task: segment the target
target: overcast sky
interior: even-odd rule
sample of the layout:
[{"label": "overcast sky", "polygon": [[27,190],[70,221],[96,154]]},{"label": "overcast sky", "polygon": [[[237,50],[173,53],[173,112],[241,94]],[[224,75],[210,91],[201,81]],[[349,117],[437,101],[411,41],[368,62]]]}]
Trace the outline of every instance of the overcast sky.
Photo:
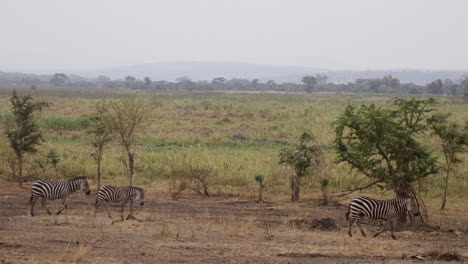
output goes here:
[{"label": "overcast sky", "polygon": [[75,69],[95,68],[165,61],[233,61],[265,64],[307,66],[334,69],[468,69],[468,0],[352,0],[201,0],[133,1],[101,0],[29,0],[0,0],[0,70]]}]

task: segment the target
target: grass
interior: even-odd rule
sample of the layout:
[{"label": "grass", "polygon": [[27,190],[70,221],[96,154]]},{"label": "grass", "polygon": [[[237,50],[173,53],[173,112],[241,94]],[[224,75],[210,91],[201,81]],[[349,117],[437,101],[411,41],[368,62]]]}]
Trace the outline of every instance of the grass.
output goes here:
[{"label": "grass", "polygon": [[[380,105],[388,105],[391,97],[382,95],[304,94],[271,94],[196,92],[159,93],[149,92],[144,94],[150,109],[144,131],[140,133],[136,151],[137,155],[138,172],[135,184],[142,185],[160,184],[166,187],[172,170],[185,164],[196,165],[209,165],[217,171],[214,189],[238,192],[256,190],[255,174],[265,175],[266,195],[270,192],[287,194],[289,190],[288,179],[290,172],[278,164],[278,155],[280,150],[295,143],[299,135],[305,130],[312,131],[320,144],[325,148],[326,170],[322,173],[330,178],[329,192],[360,186],[364,178],[350,172],[349,166],[333,164],[334,153],[331,147],[334,137],[332,123],[343,111],[347,104],[357,105],[374,103]],[[43,131],[47,142],[40,148],[44,154],[50,149],[55,149],[60,155],[59,171],[67,177],[74,175],[85,175],[92,179],[95,177],[95,164],[90,156],[91,150],[90,140],[86,132],[89,124],[85,116],[92,112],[92,106],[98,102],[134,94],[134,91],[118,90],[95,90],[81,89],[61,90],[53,88],[42,88],[34,95],[37,99],[52,102],[51,106],[39,115],[38,122]],[[113,142],[106,149],[103,166],[103,183],[125,184],[125,172],[118,158],[122,153],[118,143]],[[461,98],[449,97],[439,97],[437,108],[441,111],[453,113],[452,119],[464,122],[466,107]],[[462,197],[468,190],[468,182],[466,178],[467,164],[463,163],[459,168],[459,178],[453,178],[449,185],[449,193],[452,198]],[[443,185],[442,178],[434,175],[428,182],[430,197],[440,197]],[[9,88],[0,88],[0,116],[7,116]],[[311,179],[305,182],[303,192],[306,196],[319,190],[319,181]],[[436,141],[428,137],[434,151],[439,151]],[[376,189],[377,194],[383,193]]]}]

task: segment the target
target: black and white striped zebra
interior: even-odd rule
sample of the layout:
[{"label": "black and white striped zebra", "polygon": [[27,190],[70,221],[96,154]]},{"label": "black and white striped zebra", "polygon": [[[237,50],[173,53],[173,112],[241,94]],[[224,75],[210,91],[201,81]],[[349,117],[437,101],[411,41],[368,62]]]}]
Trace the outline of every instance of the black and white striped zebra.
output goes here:
[{"label": "black and white striped zebra", "polygon": [[[356,223],[364,237],[366,236],[361,224],[364,217],[371,219],[382,220],[389,222],[391,231],[391,235],[393,239],[396,239],[394,232],[394,224],[400,213],[407,211],[416,216],[419,215],[418,205],[413,197],[391,199],[389,200],[379,200],[367,197],[359,197],[351,200],[346,217],[349,222],[349,228],[348,233],[350,237],[352,237],[352,233],[351,229],[353,224]],[[373,236],[375,237],[384,231],[386,225],[382,225],[381,229]]]},{"label": "black and white striped zebra", "polygon": [[68,199],[71,194],[81,189],[88,195],[91,193],[88,183],[85,176],[81,176],[65,181],[49,181],[39,180],[32,185],[32,192],[30,200],[31,208],[30,210],[31,216],[35,216],[33,210],[36,202],[40,197],[42,200],[42,207],[44,207],[49,215],[51,214],[50,210],[46,206],[46,200],[51,200],[62,199],[63,206],[56,214],[60,214],[64,210],[66,210],[67,206]]},{"label": "black and white striped zebra", "polygon": [[[102,186],[98,191],[96,199],[95,208],[95,217],[99,207],[102,202],[105,202],[106,211],[107,211],[109,218],[112,218],[109,209],[109,202],[116,203],[121,203],[121,218],[123,221],[123,213],[125,205],[130,201],[131,202],[135,201],[139,201],[141,206],[145,205],[144,204],[144,191],[142,188],[134,187],[124,187]],[[127,218],[128,219],[133,217],[132,206],[130,206],[130,212]]]}]

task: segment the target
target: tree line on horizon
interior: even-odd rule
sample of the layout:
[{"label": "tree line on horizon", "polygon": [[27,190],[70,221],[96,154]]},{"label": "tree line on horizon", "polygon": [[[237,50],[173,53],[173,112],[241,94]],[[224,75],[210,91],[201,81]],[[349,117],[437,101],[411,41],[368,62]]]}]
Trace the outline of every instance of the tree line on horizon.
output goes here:
[{"label": "tree line on horizon", "polygon": [[22,78],[13,83],[9,82],[3,82],[0,78],[0,84],[22,86],[29,86],[34,90],[41,86],[48,86],[68,88],[108,88],[142,90],[171,91],[272,91],[299,92],[319,92],[352,93],[414,94],[461,95],[468,96],[468,76],[464,76],[461,80],[443,79],[437,79],[424,85],[420,85],[412,83],[403,83],[397,78],[390,75],[386,75],[381,78],[358,78],[354,82],[340,83],[329,82],[326,75],[319,74],[302,76],[301,83],[278,83],[273,80],[263,82],[259,79],[252,79],[236,78],[228,79],[221,76],[213,78],[211,81],[193,81],[190,77],[186,76],[179,77],[174,81],[163,81],[165,80],[153,81],[150,77],[146,77],[139,79],[130,75],[122,79],[112,79],[106,76],[100,76],[94,79],[88,79],[73,75],[68,76],[64,73],[56,73],[48,80],[43,78],[41,79],[32,77]]}]

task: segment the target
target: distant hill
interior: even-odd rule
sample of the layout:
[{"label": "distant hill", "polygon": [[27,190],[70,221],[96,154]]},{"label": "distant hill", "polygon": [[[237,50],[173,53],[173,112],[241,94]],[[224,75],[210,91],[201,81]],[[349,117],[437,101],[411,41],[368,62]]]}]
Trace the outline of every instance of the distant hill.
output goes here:
[{"label": "distant hill", "polygon": [[[216,77],[252,79],[258,78],[262,82],[273,80],[278,83],[282,83],[291,82],[298,83],[304,75],[319,74],[326,74],[329,78],[329,82],[338,83],[354,82],[357,78],[380,78],[389,74],[394,77],[399,78],[402,83],[413,83],[421,85],[426,84],[437,79],[444,79],[449,78],[456,82],[464,76],[468,74],[468,71],[432,70],[370,70],[364,71],[342,70],[331,70],[316,68],[288,66],[280,66],[234,62],[179,61],[172,61],[147,64],[141,64],[90,70],[79,70],[73,71],[69,70],[57,71],[58,72],[63,72],[75,79],[82,77],[86,79],[94,79],[100,75],[108,76],[113,79],[122,79],[129,75],[136,77],[140,79],[147,76],[156,81],[160,80],[173,81],[178,77],[187,76],[195,81],[206,80],[211,80]],[[22,78],[33,79],[38,79],[42,81],[46,81],[50,79],[54,72],[38,75],[34,74],[14,73],[4,72],[0,71],[0,83],[11,83]]]}]

